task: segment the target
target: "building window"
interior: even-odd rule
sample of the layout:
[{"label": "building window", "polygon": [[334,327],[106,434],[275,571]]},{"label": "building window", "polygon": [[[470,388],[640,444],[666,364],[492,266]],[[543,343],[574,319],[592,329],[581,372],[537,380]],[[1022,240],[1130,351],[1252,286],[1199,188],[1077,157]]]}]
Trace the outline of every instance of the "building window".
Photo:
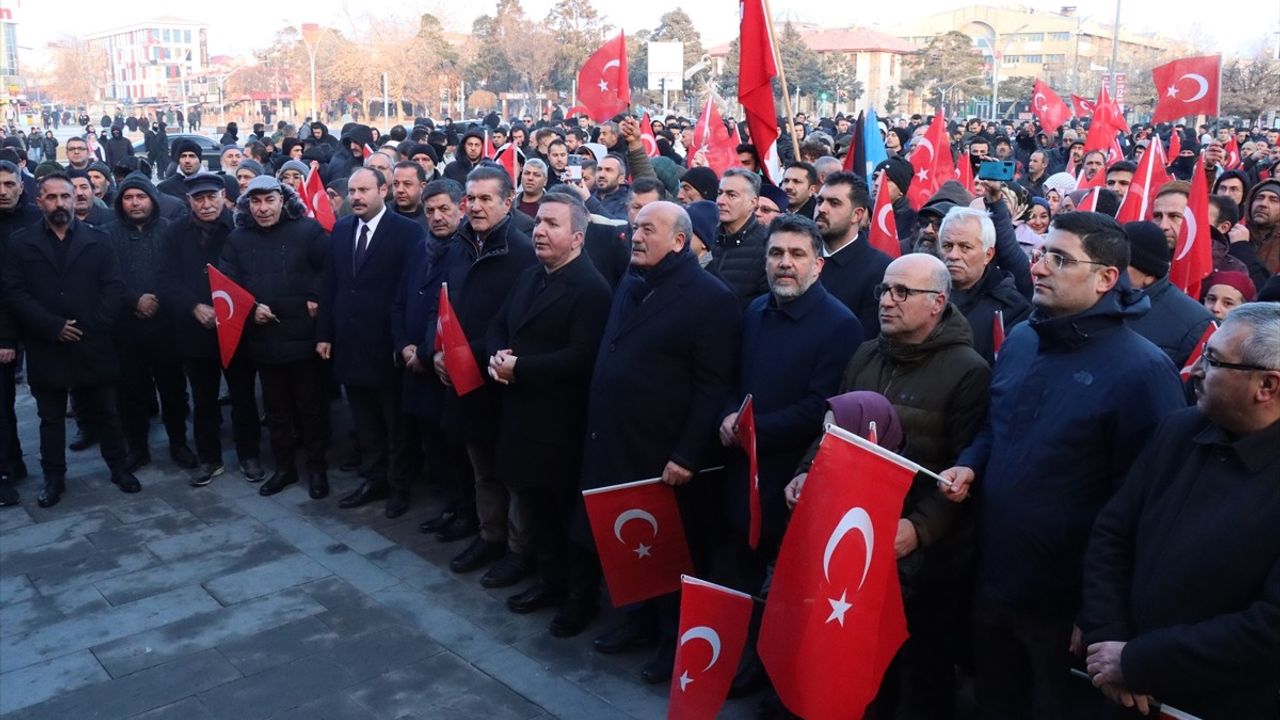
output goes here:
[{"label": "building window", "polygon": [[159,29],[153,28],[149,30],[149,35],[151,42],[160,42],[160,33]]},{"label": "building window", "polygon": [[1041,33],[1023,33],[1015,37],[1018,39],[1027,42],[1040,42],[1044,41],[1044,33],[1040,32]]},{"label": "building window", "polygon": [[168,29],[162,29],[162,41],[166,43],[171,42],[171,31]]},{"label": "building window", "polygon": [[1054,32],[1049,35],[1050,40],[1055,41],[1069,41],[1071,38],[1071,32]]},{"label": "building window", "polygon": [[191,35],[191,30],[183,30],[183,43],[190,44],[192,40]]},{"label": "building window", "polygon": [[1054,54],[1050,55],[1045,55],[1045,62],[1050,63],[1065,63],[1066,58],[1066,54]]},{"label": "building window", "polygon": [[1015,55],[1005,55],[1003,59],[1005,64],[1019,64],[1021,60],[1021,56]]},{"label": "building window", "polygon": [[1038,64],[1042,62],[1042,56],[1037,54],[1035,55],[1029,55],[1023,56],[1023,62],[1035,64]]}]

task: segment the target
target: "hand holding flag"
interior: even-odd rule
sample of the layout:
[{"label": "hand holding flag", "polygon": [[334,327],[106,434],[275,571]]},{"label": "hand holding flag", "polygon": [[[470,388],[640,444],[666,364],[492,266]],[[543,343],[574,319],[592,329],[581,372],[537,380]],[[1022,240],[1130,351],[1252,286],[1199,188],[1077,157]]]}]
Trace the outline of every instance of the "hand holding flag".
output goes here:
[{"label": "hand holding flag", "polygon": [[223,368],[228,367],[234,355],[242,336],[245,323],[252,312],[255,304],[255,298],[247,291],[234,282],[210,263],[206,267],[214,312],[220,358]]}]

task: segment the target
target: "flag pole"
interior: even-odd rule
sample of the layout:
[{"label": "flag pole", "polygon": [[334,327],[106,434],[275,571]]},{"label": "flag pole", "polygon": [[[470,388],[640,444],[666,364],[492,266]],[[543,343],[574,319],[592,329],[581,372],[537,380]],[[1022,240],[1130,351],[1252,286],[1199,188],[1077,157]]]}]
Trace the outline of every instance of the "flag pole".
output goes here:
[{"label": "flag pole", "polygon": [[[797,137],[796,129],[794,123],[794,114],[791,104],[784,70],[779,48],[774,29],[771,8],[768,0],[762,0],[766,24],[769,33],[771,46],[781,86],[786,121],[792,144],[792,153],[794,161],[799,159],[799,146],[801,139]],[[755,137],[751,141],[755,143]]]}]

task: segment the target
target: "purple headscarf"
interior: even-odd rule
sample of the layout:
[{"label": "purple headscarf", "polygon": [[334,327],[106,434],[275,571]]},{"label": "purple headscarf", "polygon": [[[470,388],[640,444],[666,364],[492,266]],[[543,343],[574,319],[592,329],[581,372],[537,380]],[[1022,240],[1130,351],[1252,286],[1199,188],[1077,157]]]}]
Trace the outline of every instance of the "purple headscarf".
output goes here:
[{"label": "purple headscarf", "polygon": [[877,439],[880,446],[894,452],[899,452],[904,444],[905,438],[900,420],[890,401],[879,393],[867,391],[854,391],[835,396],[827,400],[828,409],[833,413],[835,424],[843,429],[865,438],[869,433],[869,423],[874,421],[877,429]]}]

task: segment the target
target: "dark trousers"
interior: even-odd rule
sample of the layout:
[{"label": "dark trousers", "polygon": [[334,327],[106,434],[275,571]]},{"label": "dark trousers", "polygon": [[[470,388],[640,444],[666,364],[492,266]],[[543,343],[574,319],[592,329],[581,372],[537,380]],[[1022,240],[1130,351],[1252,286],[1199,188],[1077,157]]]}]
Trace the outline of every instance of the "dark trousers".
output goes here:
[{"label": "dark trousers", "polygon": [[113,469],[123,466],[127,452],[118,414],[115,388],[111,384],[73,389],[31,386],[31,391],[36,400],[40,426],[41,464],[46,481],[66,476],[66,409],[69,392],[76,399],[77,419],[87,431],[93,432],[99,440],[100,452],[108,467]]},{"label": "dark trousers", "polygon": [[180,362],[173,351],[165,345],[171,341],[170,336],[147,333],[120,336],[116,344],[121,370],[121,378],[117,388],[120,422],[130,451],[136,454],[147,454],[151,406],[158,390],[160,401],[161,416],[171,445],[185,444],[187,408],[185,394],[185,383]]},{"label": "dark trousers", "polygon": [[974,601],[973,648],[976,674],[975,686],[979,715],[983,720],[1066,720],[1075,718],[1100,717],[1106,704],[1103,698],[1088,682],[1071,677],[1072,658],[1068,650],[1072,631],[1071,618],[1036,617],[997,609],[994,604],[979,598]]},{"label": "dark trousers", "polygon": [[525,512],[529,522],[530,544],[535,555],[539,580],[546,586],[559,590],[565,590],[569,582],[569,569],[566,562],[569,557],[570,540],[569,533],[575,510],[575,501],[580,501],[581,496],[575,485],[567,488],[527,489],[514,491],[515,501]]},{"label": "dark trousers", "polygon": [[963,642],[962,634],[968,632],[968,599],[970,590],[967,583],[958,581],[934,584],[914,590],[903,599],[909,635],[886,671],[879,692],[867,712],[867,720],[892,720],[896,718],[933,718],[947,720],[956,716],[957,666],[960,662],[960,648]]},{"label": "dark trousers", "polygon": [[361,453],[363,475],[371,486],[387,485],[392,492],[408,495],[410,489],[413,467],[409,424],[403,416],[400,406],[400,393],[398,385],[390,388],[345,387],[354,422]]},{"label": "dark trousers", "polygon": [[21,461],[22,450],[17,431],[17,422],[15,406],[16,398],[16,376],[21,354],[14,361],[0,365],[0,474],[7,474],[15,464]]},{"label": "dark trousers", "polygon": [[306,469],[312,472],[324,472],[327,468],[325,455],[329,439],[329,366],[316,355],[305,359],[283,364],[260,364],[258,370],[262,384],[264,409],[277,471],[287,472],[296,469],[297,435],[306,454]]},{"label": "dark trousers", "polygon": [[217,358],[188,359],[184,363],[184,369],[191,388],[193,407],[193,428],[197,452],[201,463],[222,463],[220,432],[222,418],[219,397],[221,378],[226,377],[231,399],[231,420],[236,453],[241,462],[259,457],[261,427],[255,392],[256,369],[251,359],[241,353],[234,356],[230,365],[224,370]]},{"label": "dark trousers", "polygon": [[475,514],[475,487],[472,467],[464,445],[451,441],[436,420],[412,415],[407,418],[412,429],[410,434],[416,434],[418,441],[413,449],[420,453],[421,462],[410,461],[413,467],[425,466],[432,483],[436,485],[444,502],[443,510],[466,516]]},{"label": "dark trousers", "polygon": [[504,542],[512,553],[526,554],[531,550],[528,514],[497,475],[496,446],[492,441],[476,442],[467,444],[467,452],[473,468],[477,516],[480,524],[480,535],[486,542]]}]

